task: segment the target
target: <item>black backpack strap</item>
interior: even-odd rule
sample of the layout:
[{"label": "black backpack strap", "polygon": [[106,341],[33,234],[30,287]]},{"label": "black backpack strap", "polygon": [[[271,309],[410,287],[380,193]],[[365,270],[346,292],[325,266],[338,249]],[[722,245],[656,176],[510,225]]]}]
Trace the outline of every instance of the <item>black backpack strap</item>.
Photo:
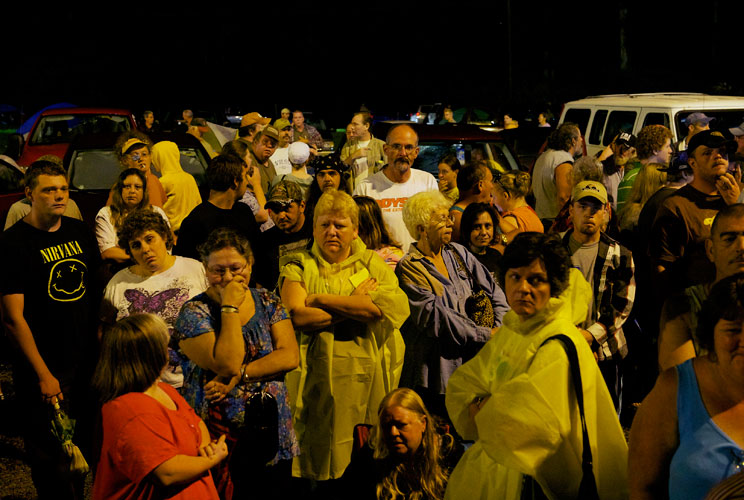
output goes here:
[{"label": "black backpack strap", "polygon": [[572,340],[564,334],[558,334],[547,339],[539,346],[541,347],[550,341],[555,339],[560,341],[567,355],[569,361],[571,376],[579,409],[582,428],[583,443],[582,462],[583,477],[581,483],[579,491],[579,498],[598,498],[598,495],[595,478],[593,472],[593,461],[586,421],[584,408],[583,391],[580,368],[576,347]]}]

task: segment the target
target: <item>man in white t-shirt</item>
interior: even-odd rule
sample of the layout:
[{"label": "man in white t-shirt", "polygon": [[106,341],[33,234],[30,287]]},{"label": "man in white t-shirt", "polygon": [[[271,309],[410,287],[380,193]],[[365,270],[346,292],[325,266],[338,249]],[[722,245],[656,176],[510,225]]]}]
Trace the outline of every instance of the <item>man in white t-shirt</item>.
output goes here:
[{"label": "man in white t-shirt", "polygon": [[292,135],[292,127],[289,121],[280,118],[275,121],[274,126],[279,133],[279,141],[276,150],[270,158],[271,161],[274,165],[277,176],[286,175],[292,173],[292,166],[289,160],[288,153]]},{"label": "man in white t-shirt", "polygon": [[402,218],[403,207],[410,196],[423,191],[438,189],[437,180],[430,174],[420,170],[411,168],[419,152],[418,137],[415,131],[409,125],[403,124],[393,127],[388,133],[384,150],[388,163],[382,170],[364,179],[354,190],[354,195],[363,195],[376,199],[382,211],[383,218],[392,237],[407,252],[413,239],[406,228]]}]

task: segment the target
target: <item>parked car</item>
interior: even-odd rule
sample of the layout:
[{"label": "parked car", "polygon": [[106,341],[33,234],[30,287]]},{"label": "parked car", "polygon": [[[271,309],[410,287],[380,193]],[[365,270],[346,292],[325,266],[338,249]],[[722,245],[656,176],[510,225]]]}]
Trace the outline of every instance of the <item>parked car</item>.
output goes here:
[{"label": "parked car", "polygon": [[11,205],[24,197],[24,192],[22,188],[24,173],[13,160],[5,155],[0,155],[0,231],[4,228],[6,217]]},{"label": "parked car", "polygon": [[[76,201],[86,222],[92,225],[98,210],[105,205],[110,191],[122,169],[113,147],[119,134],[95,134],[78,137],[72,142],[64,159],[64,164],[67,170],[70,183],[71,197]],[[205,173],[209,162],[209,156],[199,141],[193,135],[172,133],[155,133],[150,136],[154,143],[165,140],[173,141],[178,145],[181,155],[181,165],[185,171],[193,175],[200,188],[203,200],[208,198]],[[157,176],[161,175],[153,169],[153,173]]]},{"label": "parked car", "polygon": [[744,97],[710,95],[698,93],[643,93],[637,94],[600,95],[565,103],[558,123],[570,122],[577,123],[584,137],[588,154],[594,155],[606,147],[619,132],[624,131],[636,134],[646,125],[661,124],[671,129],[674,137],[673,142],[677,142],[687,135],[687,126],[681,121],[693,112],[702,112],[717,119],[711,123],[711,128],[723,131],[739,125],[744,119]]},{"label": "parked car", "polygon": [[[15,144],[9,145],[9,156],[16,157],[19,165],[23,167],[27,167],[41,156],[49,154],[64,158],[71,142],[77,137],[100,133],[120,133],[137,127],[134,117],[130,111],[120,109],[98,108],[61,108],[59,109],[48,109],[41,113],[26,138],[16,134],[14,138]],[[10,152],[11,145],[19,150]]]},{"label": "parked car", "polygon": [[381,138],[385,137],[389,128],[396,124],[407,123],[416,131],[419,137],[419,154],[412,167],[432,173],[436,177],[438,173],[439,160],[448,153],[454,153],[462,164],[472,159],[473,155],[479,153],[493,166],[504,171],[515,170],[525,170],[524,166],[519,162],[517,156],[504,139],[501,134],[484,130],[474,125],[428,125],[409,122],[390,121],[379,123],[375,125],[374,135]]}]

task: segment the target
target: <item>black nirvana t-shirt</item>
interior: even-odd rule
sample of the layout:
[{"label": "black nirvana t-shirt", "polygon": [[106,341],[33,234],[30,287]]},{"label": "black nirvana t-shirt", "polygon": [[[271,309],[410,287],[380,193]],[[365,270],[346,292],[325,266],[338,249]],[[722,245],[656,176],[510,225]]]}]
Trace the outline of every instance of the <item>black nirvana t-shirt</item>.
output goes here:
[{"label": "black nirvana t-shirt", "polygon": [[[0,236],[0,291],[2,295],[23,294],[24,317],[30,328],[40,354],[54,376],[61,380],[70,380],[83,363],[88,365],[96,360],[86,359],[95,343],[95,311],[100,298],[94,278],[101,257],[93,234],[83,222],[63,216],[60,228],[53,232],[39,230],[23,221],[19,221]],[[25,359],[16,360],[17,368],[24,369]]]}]

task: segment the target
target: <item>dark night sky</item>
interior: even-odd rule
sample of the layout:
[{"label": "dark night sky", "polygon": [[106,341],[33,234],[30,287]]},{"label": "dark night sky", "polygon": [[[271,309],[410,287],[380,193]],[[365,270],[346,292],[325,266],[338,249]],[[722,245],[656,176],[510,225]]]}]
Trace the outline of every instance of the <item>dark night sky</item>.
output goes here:
[{"label": "dark night sky", "polygon": [[[375,2],[275,2],[256,6],[254,2],[222,2],[229,8],[206,9],[215,2],[201,2],[202,9],[179,6],[177,10],[155,4],[127,4],[130,15],[106,15],[79,7],[23,7],[17,22],[5,27],[6,67],[1,102],[22,106],[29,113],[51,102],[68,101],[83,105],[107,105],[156,110],[237,106],[273,115],[278,104],[345,116],[361,104],[387,111],[415,109],[419,103],[442,102],[491,108],[534,109],[549,103],[557,111],[563,101],[591,94],[668,90],[744,94],[744,76],[740,70],[742,2],[706,1],[690,12],[677,3],[630,0],[604,0],[571,2],[511,0],[512,79],[509,85],[507,0],[487,2],[474,0],[414,2],[384,0]],[[622,63],[620,35],[624,34],[626,61]]]}]

